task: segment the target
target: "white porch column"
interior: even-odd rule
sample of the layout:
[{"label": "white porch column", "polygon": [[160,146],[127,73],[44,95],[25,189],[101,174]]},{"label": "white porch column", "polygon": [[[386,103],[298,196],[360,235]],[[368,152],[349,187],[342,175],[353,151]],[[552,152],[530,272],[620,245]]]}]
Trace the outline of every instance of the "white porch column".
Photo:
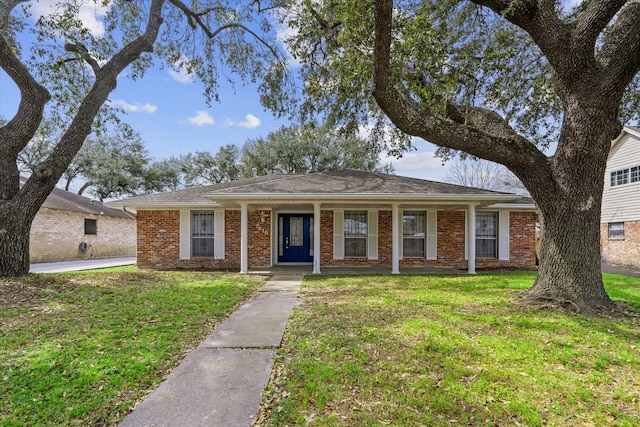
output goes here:
[{"label": "white porch column", "polygon": [[321,221],[321,206],[319,202],[314,202],[314,222],[313,235],[314,239],[313,256],[313,270],[312,274],[321,274],[320,267],[321,246],[320,241],[321,227],[320,229]]},{"label": "white porch column", "polygon": [[400,235],[399,237],[400,230],[399,207],[399,203],[393,203],[392,206],[392,274],[399,274],[399,253],[400,253],[399,249]]},{"label": "white porch column", "polygon": [[475,274],[476,249],[475,220],[475,204],[470,204],[468,208],[468,219],[467,223],[469,228],[466,233],[468,241],[468,274]]},{"label": "white porch column", "polygon": [[241,209],[241,225],[240,248],[240,274],[248,274],[248,204],[245,202],[240,203]]}]

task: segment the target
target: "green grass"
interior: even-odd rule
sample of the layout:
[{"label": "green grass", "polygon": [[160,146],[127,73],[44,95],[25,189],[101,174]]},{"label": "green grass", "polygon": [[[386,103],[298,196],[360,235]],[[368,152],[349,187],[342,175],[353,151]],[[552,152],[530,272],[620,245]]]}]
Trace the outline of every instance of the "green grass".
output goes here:
[{"label": "green grass", "polygon": [[139,271],[132,267],[63,274],[31,275],[20,279],[0,280],[0,293],[14,296],[17,303],[0,305],[0,426],[113,425],[122,419],[134,404],[157,386],[164,376],[242,302],[254,292],[264,279],[257,277],[191,272],[157,272]]},{"label": "green grass", "polygon": [[[303,283],[303,304],[293,312],[263,403],[259,425],[374,426],[394,425],[409,426],[479,425],[486,426],[524,425],[529,426],[605,425],[634,426],[640,422],[640,319],[594,319],[553,310],[524,308],[516,304],[517,294],[532,285],[534,273],[508,273],[471,276],[405,276],[309,277]],[[614,300],[622,300],[640,311],[640,280],[605,274],[606,289]]]}]

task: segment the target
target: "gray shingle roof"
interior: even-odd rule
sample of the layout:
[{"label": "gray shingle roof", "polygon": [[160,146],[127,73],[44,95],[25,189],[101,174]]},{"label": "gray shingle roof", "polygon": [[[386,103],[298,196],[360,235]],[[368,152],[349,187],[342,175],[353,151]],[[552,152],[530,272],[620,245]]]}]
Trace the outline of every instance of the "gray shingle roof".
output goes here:
[{"label": "gray shingle roof", "polygon": [[260,182],[248,182],[231,187],[221,188],[211,188],[210,195],[213,199],[218,194],[281,194],[285,193],[298,194],[325,194],[329,193],[340,194],[397,194],[401,193],[410,194],[429,194],[433,195],[444,194],[470,195],[477,194],[507,194],[486,190],[439,182],[380,173],[354,170],[341,170],[303,175],[285,175],[285,179]]},{"label": "gray shingle roof", "polygon": [[[352,170],[342,170],[302,175],[271,175],[187,189],[140,196],[109,203],[113,206],[152,206],[209,205],[218,198],[227,200],[236,196],[240,199],[254,195],[308,195],[312,197],[316,195],[343,197],[351,195],[364,196],[370,195],[375,196],[396,195],[437,196],[488,197],[494,196],[503,200],[511,194],[433,181],[372,172]],[[515,200],[520,196],[513,195]]]},{"label": "gray shingle roof", "polygon": [[47,208],[68,211],[97,215],[121,218],[132,219],[132,218],[120,210],[108,207],[102,203],[55,187],[52,192],[43,203],[42,207]]},{"label": "gray shingle roof", "polygon": [[[119,209],[110,208],[106,206],[101,202],[84,197],[59,188],[54,188],[40,208],[44,208],[98,215],[101,215],[120,218],[133,219]],[[26,182],[27,178],[20,177],[20,188]]]},{"label": "gray shingle roof", "polygon": [[202,203],[211,204],[211,200],[207,198],[203,197],[203,195],[211,193],[217,190],[230,189],[245,185],[255,184],[265,182],[287,179],[291,175],[269,175],[241,180],[197,187],[167,192],[144,195],[125,199],[113,203],[119,205],[125,204],[129,206],[158,204],[161,205],[173,203],[179,204],[186,203],[194,203],[192,204]]}]

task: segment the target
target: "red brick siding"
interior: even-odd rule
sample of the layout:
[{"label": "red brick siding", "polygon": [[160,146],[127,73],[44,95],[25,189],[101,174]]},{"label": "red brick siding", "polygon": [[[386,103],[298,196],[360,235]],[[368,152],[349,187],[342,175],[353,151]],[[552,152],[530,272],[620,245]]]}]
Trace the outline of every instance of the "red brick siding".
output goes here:
[{"label": "red brick siding", "polygon": [[509,246],[509,260],[488,259],[476,258],[476,268],[482,268],[511,267],[522,268],[535,268],[535,227],[537,219],[537,212],[510,212],[509,219],[509,235],[510,239]]},{"label": "red brick siding", "polygon": [[248,263],[249,267],[269,267],[271,264],[271,211],[267,210],[248,212],[248,238],[249,256]]},{"label": "red brick siding", "polygon": [[[137,253],[137,265],[143,268],[161,268],[165,269],[174,268],[239,268],[239,257],[235,260],[226,258],[222,260],[215,260],[211,257],[196,258],[185,260],[180,259],[180,210],[140,210],[137,214],[138,246]],[[227,211],[225,215],[225,234],[227,237],[228,216],[235,211]],[[233,250],[233,246],[225,242],[225,254],[229,247]]]},{"label": "red brick siding", "polygon": [[225,260],[238,269],[240,268],[240,260],[241,216],[241,212],[238,210],[227,210],[225,213]]},{"label": "red brick siding", "polygon": [[[179,211],[138,211],[138,264],[143,267],[170,268],[180,267],[239,268],[240,262],[240,211],[236,210],[225,211],[225,260],[215,260],[208,258],[185,260],[179,260]],[[401,260],[401,266],[447,266],[465,269],[468,261],[464,259],[465,245],[465,211],[439,211],[437,221],[437,260],[427,260],[423,258],[408,258]],[[392,211],[378,211],[378,260],[362,258],[348,258],[341,260],[333,260],[333,210],[321,210],[320,258],[322,266],[348,266],[377,265],[390,266],[392,261]],[[476,259],[477,268],[504,266],[510,266],[531,268],[535,266],[535,224],[537,217],[534,212],[510,212],[510,261],[501,261],[494,259]],[[268,267],[271,263],[271,212],[267,210],[249,212],[248,222],[249,267]]]},{"label": "red brick siding", "polygon": [[608,224],[601,224],[602,258],[603,261],[609,263],[622,264],[636,266],[640,266],[640,221],[626,221],[624,224],[624,239],[609,239],[608,234]]}]

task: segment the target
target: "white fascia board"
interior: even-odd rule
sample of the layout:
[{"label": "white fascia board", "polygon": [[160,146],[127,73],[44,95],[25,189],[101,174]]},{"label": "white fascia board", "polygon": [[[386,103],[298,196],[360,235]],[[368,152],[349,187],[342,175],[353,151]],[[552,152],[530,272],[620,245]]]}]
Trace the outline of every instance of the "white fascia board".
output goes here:
[{"label": "white fascia board", "polygon": [[495,203],[497,204],[488,205],[482,208],[485,209],[507,209],[513,211],[525,211],[536,210],[536,206],[533,204],[527,204],[505,203]]},{"label": "white fascia board", "polygon": [[443,194],[436,195],[428,193],[381,193],[353,194],[319,193],[253,193],[219,194],[213,193],[202,196],[214,200],[255,201],[273,200],[284,201],[316,201],[321,200],[326,202],[335,201],[348,201],[352,202],[359,201],[422,201],[479,202],[490,200],[505,201],[510,201],[522,198],[520,195],[498,194],[477,194],[473,195]]},{"label": "white fascia board", "polygon": [[117,201],[105,203],[106,206],[119,209],[126,208],[130,210],[175,210],[189,208],[197,209],[216,208],[222,207],[218,203],[212,202],[195,202],[167,203],[160,203],[156,202],[150,203],[124,203]]},{"label": "white fascia board", "polygon": [[611,149],[612,148],[627,134],[634,136],[639,139],[640,139],[640,132],[638,132],[634,130],[627,127],[624,127],[622,131],[618,137],[612,141],[611,145]]}]

